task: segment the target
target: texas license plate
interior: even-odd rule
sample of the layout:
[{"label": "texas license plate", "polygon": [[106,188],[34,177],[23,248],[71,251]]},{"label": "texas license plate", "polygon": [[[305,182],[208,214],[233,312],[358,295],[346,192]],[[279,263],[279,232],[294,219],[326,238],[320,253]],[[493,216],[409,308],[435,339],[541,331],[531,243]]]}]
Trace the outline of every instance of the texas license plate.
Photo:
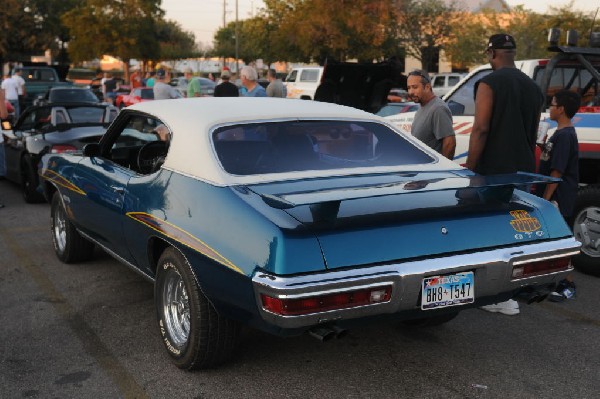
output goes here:
[{"label": "texas license plate", "polygon": [[438,308],[460,305],[474,302],[474,276],[473,272],[466,272],[451,275],[427,277],[422,280],[422,291],[421,306],[422,310],[428,310]]}]

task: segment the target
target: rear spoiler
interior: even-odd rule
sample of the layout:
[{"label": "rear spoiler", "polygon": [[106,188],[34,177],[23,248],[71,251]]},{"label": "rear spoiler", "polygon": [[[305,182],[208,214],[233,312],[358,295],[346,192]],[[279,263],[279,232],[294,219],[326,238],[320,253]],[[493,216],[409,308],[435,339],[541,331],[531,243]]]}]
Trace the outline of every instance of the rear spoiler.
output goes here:
[{"label": "rear spoiler", "polygon": [[484,200],[488,198],[499,198],[512,195],[513,188],[527,187],[533,184],[544,183],[558,183],[562,179],[530,173],[520,172],[513,174],[487,175],[457,175],[441,178],[410,180],[392,183],[341,187],[318,190],[289,192],[276,194],[258,193],[266,204],[276,209],[288,209],[305,205],[332,203],[339,203],[346,200],[418,193],[455,190],[464,190],[465,194],[470,196],[475,194]]}]

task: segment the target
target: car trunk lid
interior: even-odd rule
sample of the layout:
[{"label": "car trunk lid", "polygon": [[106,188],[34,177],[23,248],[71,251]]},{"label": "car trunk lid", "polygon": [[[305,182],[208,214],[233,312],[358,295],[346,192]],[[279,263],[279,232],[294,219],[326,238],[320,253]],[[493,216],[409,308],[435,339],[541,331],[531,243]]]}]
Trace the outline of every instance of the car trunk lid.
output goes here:
[{"label": "car trunk lid", "polygon": [[450,172],[422,172],[327,178],[255,185],[248,188],[260,196],[269,207],[283,210],[307,227],[318,239],[328,268],[332,269],[357,265],[373,264],[482,249],[548,238],[550,234],[541,215],[534,206],[519,196],[513,196],[514,187],[555,180],[544,176],[521,173],[509,175],[483,176],[475,175],[468,171],[459,170]]}]

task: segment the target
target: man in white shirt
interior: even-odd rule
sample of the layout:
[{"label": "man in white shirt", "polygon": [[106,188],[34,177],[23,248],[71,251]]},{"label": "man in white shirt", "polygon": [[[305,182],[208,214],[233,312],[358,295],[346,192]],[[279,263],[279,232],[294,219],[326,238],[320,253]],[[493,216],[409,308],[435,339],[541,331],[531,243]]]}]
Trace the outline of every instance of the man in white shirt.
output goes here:
[{"label": "man in white shirt", "polygon": [[14,74],[13,74],[12,78],[16,80],[18,84],[18,89],[19,105],[20,109],[24,109],[25,100],[26,92],[25,81],[23,77],[22,76],[22,69],[20,68],[15,68]]},{"label": "man in white shirt", "polygon": [[19,86],[17,80],[11,77],[2,80],[1,88],[5,90],[5,98],[11,103],[15,110],[15,119],[19,117],[20,112],[18,92],[18,88]]}]

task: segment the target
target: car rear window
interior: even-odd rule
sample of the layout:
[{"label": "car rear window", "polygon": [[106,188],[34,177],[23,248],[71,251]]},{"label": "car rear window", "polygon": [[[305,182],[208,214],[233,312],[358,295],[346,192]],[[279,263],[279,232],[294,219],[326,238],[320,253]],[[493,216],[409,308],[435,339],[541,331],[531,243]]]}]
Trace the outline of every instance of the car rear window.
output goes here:
[{"label": "car rear window", "polygon": [[218,159],[227,173],[238,175],[251,175],[267,173],[281,173],[294,171],[329,170],[347,168],[388,166],[432,163],[434,159],[402,136],[382,124],[371,122],[341,121],[288,121],[237,125],[219,128],[213,134],[213,143]]}]

